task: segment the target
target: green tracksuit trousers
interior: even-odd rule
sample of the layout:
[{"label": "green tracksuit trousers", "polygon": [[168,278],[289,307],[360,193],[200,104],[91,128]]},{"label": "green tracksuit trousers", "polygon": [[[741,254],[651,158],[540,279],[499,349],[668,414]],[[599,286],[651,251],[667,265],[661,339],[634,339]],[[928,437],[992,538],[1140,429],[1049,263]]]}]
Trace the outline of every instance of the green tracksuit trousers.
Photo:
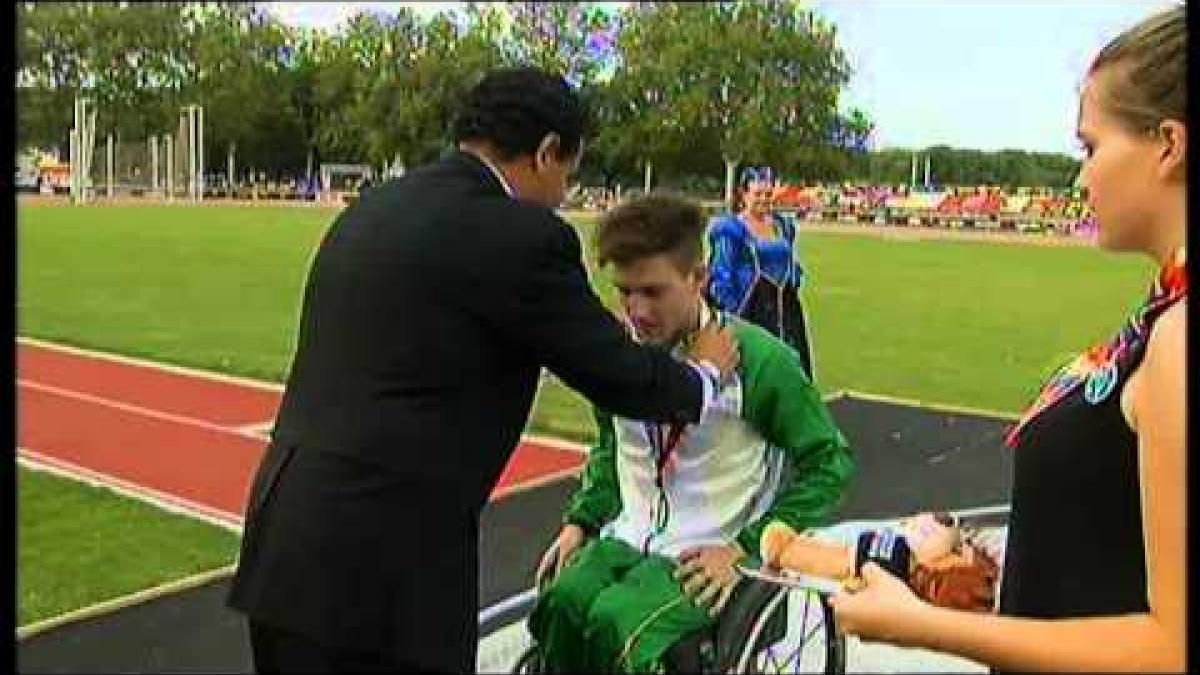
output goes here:
[{"label": "green tracksuit trousers", "polygon": [[685,595],[679,582],[673,578],[676,562],[666,556],[646,555],[618,539],[600,538],[587,542],[554,581],[541,594],[528,622],[529,630],[539,646],[544,664],[549,672],[656,672],[662,670],[662,657],[671,646],[689,634],[714,623],[707,612]]}]

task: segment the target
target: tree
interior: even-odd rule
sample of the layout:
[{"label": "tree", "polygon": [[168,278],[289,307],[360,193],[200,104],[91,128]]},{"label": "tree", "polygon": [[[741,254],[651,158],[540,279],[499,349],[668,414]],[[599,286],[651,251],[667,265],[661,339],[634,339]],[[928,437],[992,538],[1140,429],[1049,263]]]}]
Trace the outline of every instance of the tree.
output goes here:
[{"label": "tree", "polygon": [[641,85],[644,92],[658,95],[646,102],[658,111],[647,132],[677,138],[693,138],[715,133],[726,176],[726,199],[731,201],[736,167],[745,159],[776,163],[788,160],[790,147],[827,145],[836,114],[838,96],[850,73],[844,54],[836,45],[834,32],[813,13],[789,0],[773,0],[753,3],[711,2],[689,4],[653,3],[631,12],[630,43],[640,58],[625,60],[626,75]]},{"label": "tree", "polygon": [[620,59],[618,39],[623,25],[623,15],[615,12],[604,12],[593,10],[588,15],[587,34],[584,38],[584,49],[577,58],[586,64],[575,68],[575,77],[579,82],[580,93],[592,115],[591,123],[593,131],[585,157],[585,171],[593,170],[600,175],[605,189],[613,189],[618,176],[636,172],[637,148],[631,140],[630,126],[633,121],[633,109],[628,105],[620,80],[614,81],[613,72],[617,70]]},{"label": "tree", "polygon": [[855,177],[864,182],[899,185],[909,183],[913,157],[918,160],[918,182],[924,177],[924,160],[929,159],[932,182],[939,185],[973,186],[978,185],[994,185],[1009,188],[1037,186],[1054,187],[1068,187],[1078,171],[1079,162],[1065,154],[1030,152],[1020,150],[1005,150],[990,152],[939,145],[921,149],[894,148],[870,152],[866,157],[863,170]]},{"label": "tree", "polygon": [[361,118],[368,131],[368,151],[373,158],[387,160],[397,157],[409,164],[421,163],[433,158],[447,147],[452,118],[459,102],[480,73],[503,64],[503,56],[497,44],[500,27],[494,10],[470,7],[463,14],[441,12],[422,24],[405,9],[391,25],[388,62],[371,82],[361,110]]},{"label": "tree", "polygon": [[226,153],[235,147],[242,162],[273,173],[298,173],[304,166],[307,148],[303,118],[293,99],[291,74],[294,34],[262,10],[247,3],[227,3],[210,6],[188,34],[188,46],[194,65],[194,81],[189,83],[181,103],[197,103],[204,106],[205,166],[224,168]]},{"label": "tree", "polygon": [[283,60],[286,70],[286,86],[290,107],[296,112],[306,152],[305,176],[310,179],[320,159],[318,151],[319,137],[325,109],[318,105],[316,89],[318,76],[327,51],[323,44],[323,35],[315,31],[299,28],[288,28]]},{"label": "tree", "polygon": [[605,155],[613,159],[633,157],[640,158],[640,165],[645,171],[645,184],[649,188],[652,164],[677,154],[684,141],[683,126],[677,110],[672,107],[673,88],[678,86],[677,75],[658,64],[663,46],[663,30],[671,31],[676,28],[678,8],[677,4],[641,2],[628,5],[618,17],[619,27],[615,45],[615,71],[605,90],[607,109],[601,110],[606,125],[598,128],[597,144]]},{"label": "tree", "polygon": [[428,120],[423,116],[422,99],[414,94],[414,74],[426,40],[425,28],[409,8],[402,8],[399,12],[377,24],[380,30],[374,47],[376,66],[368,71],[362,82],[362,91],[353,104],[352,116],[362,128],[365,154],[372,164],[391,162],[397,155],[411,159],[417,153],[414,145],[429,129]]},{"label": "tree", "polygon": [[258,161],[289,165],[289,137],[293,136],[293,107],[280,96],[284,75],[279,53],[285,37],[281,27],[251,3],[213,3],[201,6],[172,3],[39,3],[18,5],[21,23],[18,70],[21,74],[19,122],[20,142],[27,145],[61,144],[73,122],[73,101],[78,95],[92,98],[97,112],[97,135],[139,142],[153,135],[175,132],[181,106],[197,102],[205,107],[206,166],[214,166],[231,143],[252,148],[263,144]]},{"label": "tree", "polygon": [[236,146],[239,163],[274,172],[310,172],[317,161],[424,163],[446,147],[450,121],[463,94],[481,73],[495,66],[529,62],[566,73],[595,114],[582,170],[610,187],[618,180],[651,180],[653,168],[678,185],[703,185],[693,177],[725,174],[727,197],[738,163],[770,163],[784,174],[807,180],[854,179],[894,184],[908,183],[913,154],[929,160],[936,183],[1070,186],[1079,163],[1066,155],[1006,150],[995,154],[951,148],[869,150],[872,122],[863,110],[838,111],[838,97],[850,73],[833,28],[791,0],[752,2],[635,2],[613,12],[596,3],[465,3],[461,10],[422,19],[406,8],[390,14],[361,12],[334,33],[285,27],[254,3],[21,3],[17,5],[17,135],[20,146],[66,146],[76,96],[89,96],[97,106],[97,137],[112,133],[130,142],[176,130],[181,106],[197,102],[205,107],[206,166],[219,167],[225,151]]},{"label": "tree", "polygon": [[144,137],[146,129],[162,117],[173,92],[181,86],[179,64],[170,58],[172,49],[180,40],[183,29],[183,6],[175,3],[142,3],[121,5],[93,3],[21,3],[17,5],[18,38],[17,43],[18,141],[23,145],[65,145],[68,130],[73,124],[73,103],[76,96],[89,96],[96,104],[99,128]]},{"label": "tree", "polygon": [[585,87],[595,82],[605,65],[597,56],[596,37],[607,32],[612,17],[594,3],[522,2],[503,3],[509,29],[504,45],[506,56],[512,62],[530,64],[562,75],[574,85]]}]

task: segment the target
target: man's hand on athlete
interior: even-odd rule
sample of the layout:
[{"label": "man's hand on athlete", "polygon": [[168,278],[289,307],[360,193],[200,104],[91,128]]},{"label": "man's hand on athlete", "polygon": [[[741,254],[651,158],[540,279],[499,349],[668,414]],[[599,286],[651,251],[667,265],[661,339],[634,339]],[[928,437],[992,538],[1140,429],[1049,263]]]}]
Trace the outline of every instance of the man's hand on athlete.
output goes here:
[{"label": "man's hand on athlete", "polygon": [[744,554],[735,544],[694,547],[681,552],[674,576],[680,581],[685,593],[692,596],[698,605],[708,608],[710,615],[717,616],[728,601],[740,577],[735,565]]},{"label": "man's hand on athlete", "polygon": [[738,364],[740,357],[737,341],[732,328],[718,326],[716,321],[711,321],[697,332],[688,354],[690,358],[696,361],[704,361],[715,367],[720,373],[722,381],[726,380]]}]

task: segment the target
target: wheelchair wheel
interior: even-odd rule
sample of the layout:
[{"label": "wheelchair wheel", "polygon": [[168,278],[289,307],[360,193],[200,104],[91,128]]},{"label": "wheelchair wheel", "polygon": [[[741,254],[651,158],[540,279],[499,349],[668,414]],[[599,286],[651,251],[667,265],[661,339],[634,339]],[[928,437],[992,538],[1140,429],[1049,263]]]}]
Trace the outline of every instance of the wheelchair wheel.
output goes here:
[{"label": "wheelchair wheel", "polygon": [[527,649],[518,659],[515,663],[511,672],[515,675],[536,675],[544,671],[539,652],[536,645]]},{"label": "wheelchair wheel", "polygon": [[[746,639],[734,664],[733,673],[844,673],[846,666],[846,640],[836,633],[832,610],[824,594],[811,590],[779,587],[760,612],[748,625]],[[784,627],[782,631],[770,629],[772,625]]]}]

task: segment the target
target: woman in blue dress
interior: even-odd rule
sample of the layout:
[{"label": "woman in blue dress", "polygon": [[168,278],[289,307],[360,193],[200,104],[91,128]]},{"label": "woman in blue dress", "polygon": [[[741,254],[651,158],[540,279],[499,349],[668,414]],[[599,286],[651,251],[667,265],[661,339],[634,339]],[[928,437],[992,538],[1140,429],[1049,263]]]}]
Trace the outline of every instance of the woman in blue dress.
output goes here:
[{"label": "woman in blue dress", "polygon": [[780,338],[799,353],[806,375],[815,380],[807,328],[800,293],[804,280],[804,271],[796,257],[795,226],[774,211],[774,186],[770,168],[749,167],[742,172],[740,183],[741,205],[737,211],[718,217],[710,227],[710,295],[720,309],[737,315],[760,326]]}]

